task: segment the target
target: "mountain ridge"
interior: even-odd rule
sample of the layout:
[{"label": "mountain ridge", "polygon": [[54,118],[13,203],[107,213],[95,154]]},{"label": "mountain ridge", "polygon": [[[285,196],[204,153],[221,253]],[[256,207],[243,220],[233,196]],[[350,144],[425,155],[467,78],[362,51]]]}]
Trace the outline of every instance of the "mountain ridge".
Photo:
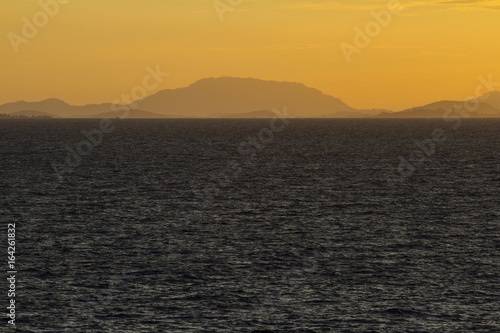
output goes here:
[{"label": "mountain ridge", "polygon": [[286,106],[289,113],[299,118],[440,118],[447,110],[452,109],[457,104],[461,105],[477,103],[478,109],[470,116],[475,117],[500,117],[500,92],[493,91],[469,101],[456,101],[444,100],[395,112],[383,109],[357,109],[348,105],[338,98],[324,93],[317,89],[309,87],[302,83],[295,82],[264,80],[248,78],[220,77],[200,79],[185,87],[161,90],[130,105],[115,105],[111,103],[92,104],[77,106],[56,98],[51,98],[36,102],[21,101],[0,105],[0,113],[10,114],[27,110],[50,114],[58,118],[113,118],[123,115],[123,112],[114,112],[117,108],[130,110],[128,118],[261,118],[272,117],[274,108],[280,109]]}]

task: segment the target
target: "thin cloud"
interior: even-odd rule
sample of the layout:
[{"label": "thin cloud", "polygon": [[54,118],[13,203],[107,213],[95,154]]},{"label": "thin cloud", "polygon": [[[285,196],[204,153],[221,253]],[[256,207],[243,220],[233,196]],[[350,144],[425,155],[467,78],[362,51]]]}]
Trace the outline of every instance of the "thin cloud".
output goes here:
[{"label": "thin cloud", "polygon": [[467,54],[463,53],[456,53],[450,52],[436,51],[431,50],[427,51],[422,51],[417,54],[413,55],[409,55],[408,57],[433,57],[437,56],[452,57],[463,57],[468,56]]},{"label": "thin cloud", "polygon": [[[430,7],[448,7],[440,9],[462,11],[477,11],[500,10],[500,0],[447,0],[425,1],[415,0],[417,1],[400,1],[400,6],[404,9]],[[354,3],[351,1],[326,2],[322,1],[309,1],[301,3],[289,4],[284,3],[279,7],[283,9],[310,10],[314,11],[333,10],[344,9],[366,11],[387,8],[388,0],[369,0],[364,2]]]},{"label": "thin cloud", "polygon": [[[334,1],[316,0],[312,0],[290,3],[290,1],[281,1],[245,0],[239,5],[234,7],[234,11],[243,12],[261,10],[286,10],[309,11],[332,11],[343,10],[366,11],[385,9],[388,8],[389,0],[366,0],[362,1],[342,0]],[[420,0],[400,0],[399,6],[403,9],[402,15],[412,15],[403,11],[408,9],[427,8],[432,7],[433,9],[447,11],[453,10],[460,11],[473,11],[500,10],[500,0],[432,0],[428,1]],[[212,10],[211,7],[206,9],[199,9],[194,12],[204,12]]]},{"label": "thin cloud", "polygon": [[500,10],[500,0],[439,0],[437,1],[412,1],[407,4],[403,4],[403,7],[441,7],[437,9],[449,11],[479,11]]}]

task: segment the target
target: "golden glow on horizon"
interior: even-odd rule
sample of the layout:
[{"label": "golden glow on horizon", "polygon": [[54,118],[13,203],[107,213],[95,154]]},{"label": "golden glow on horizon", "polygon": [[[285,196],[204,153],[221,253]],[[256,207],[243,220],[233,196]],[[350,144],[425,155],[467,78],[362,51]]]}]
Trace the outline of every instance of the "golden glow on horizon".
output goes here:
[{"label": "golden glow on horizon", "polygon": [[3,0],[0,9],[7,14],[0,23],[0,30],[3,35],[0,50],[1,104],[21,100],[35,101],[55,97],[76,105],[112,101],[142,82],[146,66],[161,65],[162,70],[171,73],[157,90],[186,86],[201,78],[225,76],[250,77],[269,80],[301,82],[339,98],[351,106],[361,108],[386,108],[396,110],[445,99],[463,99],[474,93],[478,76],[491,74],[500,82],[500,45],[497,41],[499,34],[500,0],[462,1],[400,1],[403,8],[359,54],[353,54],[351,63],[347,62],[339,46],[342,42],[354,44],[355,26],[362,28],[373,19],[369,11],[386,9],[390,1],[368,0],[310,1],[295,0],[244,0],[232,10],[224,13],[221,21],[211,0],[164,1],[160,0],[68,0],[28,43],[19,45],[19,54],[15,53],[7,36],[11,32],[22,35],[22,17],[32,18],[42,8],[37,0]]}]

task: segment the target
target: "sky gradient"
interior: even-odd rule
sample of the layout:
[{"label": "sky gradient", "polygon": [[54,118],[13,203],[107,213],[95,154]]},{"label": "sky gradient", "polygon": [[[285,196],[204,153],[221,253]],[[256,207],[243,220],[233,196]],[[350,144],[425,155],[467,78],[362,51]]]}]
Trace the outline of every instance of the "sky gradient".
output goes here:
[{"label": "sky gradient", "polygon": [[171,73],[152,94],[159,90],[186,86],[201,78],[227,76],[250,77],[268,80],[300,82],[339,98],[353,107],[399,110],[444,99],[462,100],[474,94],[480,76],[493,75],[500,82],[500,24],[500,1],[445,1],[401,1],[401,13],[391,15],[390,23],[370,38],[370,44],[352,55],[349,63],[339,46],[344,43],[355,46],[356,26],[363,30],[368,22],[374,22],[373,11],[387,10],[390,1],[348,0],[331,1],[309,0],[221,0],[232,11],[216,12],[213,0],[106,0],[72,0],[59,4],[59,11],[39,27],[35,36],[18,45],[19,52],[15,52],[11,42],[13,34],[23,38],[23,17],[30,21],[42,10],[39,1],[21,0],[2,0],[0,7],[2,12],[0,54],[1,87],[0,104],[19,100],[36,101],[54,97],[76,105],[111,102],[141,83],[147,73],[145,68],[160,65],[162,70]]}]

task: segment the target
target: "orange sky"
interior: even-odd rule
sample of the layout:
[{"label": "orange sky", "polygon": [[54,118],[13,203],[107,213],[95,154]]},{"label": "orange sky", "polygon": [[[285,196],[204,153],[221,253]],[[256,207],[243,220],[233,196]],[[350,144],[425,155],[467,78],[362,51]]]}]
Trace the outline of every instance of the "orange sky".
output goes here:
[{"label": "orange sky", "polygon": [[[401,1],[401,12],[390,14],[390,23],[373,32],[369,45],[352,54],[349,64],[339,45],[355,45],[356,26],[364,31],[366,24],[375,23],[371,11],[387,10],[390,1],[368,0],[308,0],[220,0],[229,10],[217,13],[213,0],[74,0],[60,1],[58,12],[51,16],[44,13],[38,0],[2,0],[0,30],[3,35],[0,50],[1,93],[0,104],[21,100],[34,101],[55,97],[77,105],[90,103],[111,102],[141,83],[147,66],[160,65],[162,70],[171,73],[156,90],[181,87],[205,77],[232,76],[300,82],[337,97],[352,106],[362,108],[385,108],[396,110],[444,99],[463,99],[473,94],[478,82],[477,77],[491,74],[500,82],[500,24],[500,0],[430,1]],[[23,36],[24,21],[33,22],[34,15],[40,27],[34,36]],[[40,0],[47,4],[56,0]]]}]

